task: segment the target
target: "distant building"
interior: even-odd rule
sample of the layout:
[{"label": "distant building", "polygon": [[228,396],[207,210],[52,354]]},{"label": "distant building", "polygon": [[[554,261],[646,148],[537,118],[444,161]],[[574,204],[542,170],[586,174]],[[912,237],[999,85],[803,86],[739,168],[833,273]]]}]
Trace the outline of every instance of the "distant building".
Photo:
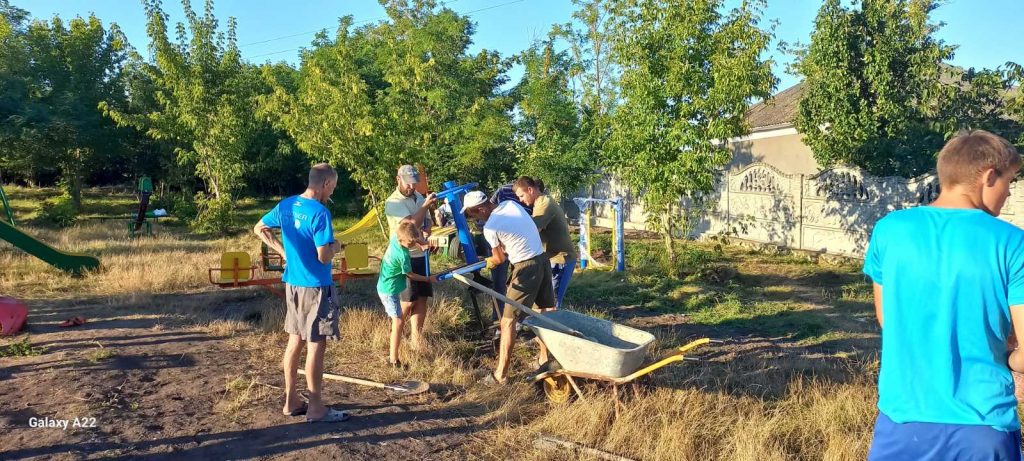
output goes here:
[{"label": "distant building", "polygon": [[786,174],[816,174],[820,169],[811,150],[802,140],[803,136],[796,129],[795,122],[799,108],[799,104],[804,92],[804,84],[801,82],[777,94],[769,101],[756,103],[747,110],[746,119],[751,131],[748,135],[730,140],[733,151],[733,159],[728,168],[731,173],[757,162],[766,162]]}]

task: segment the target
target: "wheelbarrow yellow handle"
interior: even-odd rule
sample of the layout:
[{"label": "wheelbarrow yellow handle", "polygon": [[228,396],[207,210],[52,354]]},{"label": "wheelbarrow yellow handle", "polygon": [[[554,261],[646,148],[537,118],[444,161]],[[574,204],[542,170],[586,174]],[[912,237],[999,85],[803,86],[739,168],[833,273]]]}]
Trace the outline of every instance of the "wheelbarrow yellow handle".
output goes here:
[{"label": "wheelbarrow yellow handle", "polygon": [[675,353],[635,372],[625,377],[616,380],[623,383],[629,382],[663,367],[671,363],[684,360],[684,353],[697,347],[710,343],[710,338],[702,338],[691,342],[679,348]]},{"label": "wheelbarrow yellow handle", "polygon": [[678,349],[680,353],[684,353],[688,351],[707,344],[711,342],[710,338],[702,338],[691,342],[683,346]]}]

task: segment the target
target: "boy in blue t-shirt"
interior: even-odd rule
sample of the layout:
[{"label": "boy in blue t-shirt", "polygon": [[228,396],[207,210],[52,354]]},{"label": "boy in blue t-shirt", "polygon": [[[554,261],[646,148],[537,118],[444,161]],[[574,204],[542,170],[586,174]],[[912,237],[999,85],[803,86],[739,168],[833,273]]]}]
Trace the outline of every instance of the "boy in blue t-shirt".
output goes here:
[{"label": "boy in blue t-shirt", "polygon": [[400,222],[395,234],[391,238],[387,249],[381,261],[381,266],[377,286],[377,291],[387,314],[392,320],[390,339],[389,362],[393,367],[398,368],[402,367],[399,358],[399,349],[404,323],[411,313],[408,309],[403,310],[400,296],[407,286],[407,279],[420,282],[432,283],[436,282],[436,276],[424,276],[413,272],[411,257],[409,249],[418,247],[425,248],[428,244],[422,237],[413,219],[406,218]]},{"label": "boy in blue t-shirt", "polygon": [[1021,460],[1021,436],[1011,371],[1024,372],[1024,355],[1018,350],[1007,353],[1007,344],[1014,331],[1024,329],[1024,230],[997,218],[1009,195],[1011,184],[1021,166],[1021,156],[1007,140],[984,131],[975,131],[953,137],[939,153],[936,165],[942,193],[932,204],[889,213],[875,225],[865,257],[864,271],[874,282],[875,310],[882,333],[881,367],[879,375],[879,408],[869,460],[962,459]]},{"label": "boy in blue t-shirt", "polygon": [[[302,194],[284,199],[261,219],[254,228],[255,234],[265,243],[283,256],[287,264],[282,278],[286,289],[286,312],[284,329],[290,336],[282,364],[285,377],[285,402],[283,413],[292,416],[305,415],[308,422],[338,422],[349,418],[346,412],[326,407],[321,400],[324,353],[327,339],[337,340],[339,336],[338,320],[340,316],[331,270],[331,262],[341,246],[334,238],[330,211],[322,204],[329,199],[337,184],[337,172],[329,165],[325,163],[313,166],[310,171],[308,186]],[[303,405],[295,387],[297,369],[303,344],[307,350],[305,371],[308,391],[308,405]],[[273,227],[281,230],[281,241],[270,231]]]}]

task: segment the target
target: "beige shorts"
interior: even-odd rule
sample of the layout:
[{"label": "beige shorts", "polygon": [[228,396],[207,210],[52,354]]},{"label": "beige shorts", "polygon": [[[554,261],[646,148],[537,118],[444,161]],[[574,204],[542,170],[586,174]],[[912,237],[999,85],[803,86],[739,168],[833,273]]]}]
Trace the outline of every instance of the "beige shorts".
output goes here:
[{"label": "beige shorts", "polygon": [[340,338],[339,323],[340,311],[338,307],[334,286],[318,287],[300,287],[286,284],[286,312],[284,328],[287,333],[300,336],[301,340],[317,342],[327,339],[336,340]]}]

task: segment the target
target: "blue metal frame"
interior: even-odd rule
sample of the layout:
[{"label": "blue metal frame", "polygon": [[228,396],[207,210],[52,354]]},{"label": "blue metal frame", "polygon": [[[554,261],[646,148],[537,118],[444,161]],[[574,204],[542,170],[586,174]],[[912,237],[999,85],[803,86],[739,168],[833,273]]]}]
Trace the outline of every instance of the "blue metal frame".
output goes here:
[{"label": "blue metal frame", "polygon": [[451,208],[454,221],[465,258],[468,264],[476,263],[480,259],[476,253],[475,245],[465,215],[461,212],[463,204],[463,198],[468,191],[475,189],[478,183],[470,183],[459,186],[455,181],[448,181],[442,184],[446,189],[435,194],[440,199],[447,199],[448,203]]},{"label": "blue metal frame", "polygon": [[460,275],[475,272],[481,270],[486,267],[486,261],[479,261],[479,262],[461,267],[442,274],[438,275],[438,281],[442,281],[447,280],[453,278],[454,275],[458,274]]}]

